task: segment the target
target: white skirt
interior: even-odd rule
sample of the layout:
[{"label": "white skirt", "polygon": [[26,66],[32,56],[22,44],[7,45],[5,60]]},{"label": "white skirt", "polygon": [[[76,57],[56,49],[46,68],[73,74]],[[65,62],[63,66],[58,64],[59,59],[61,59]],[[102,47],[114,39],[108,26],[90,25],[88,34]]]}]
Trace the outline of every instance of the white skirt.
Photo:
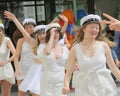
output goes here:
[{"label": "white skirt", "polygon": [[84,72],[78,71],[79,72],[75,73],[74,82],[75,92],[75,96],[119,96],[117,92],[117,88],[115,83],[111,75],[111,71],[107,69],[97,69],[97,71],[93,71],[93,70],[88,72]]},{"label": "white skirt", "polygon": [[42,65],[40,64],[35,64],[33,65],[32,65],[27,74],[25,78],[19,86],[19,90],[24,91],[22,92],[27,92],[28,90],[33,93],[36,94],[40,95],[40,84],[42,69]]},{"label": "white skirt", "polygon": [[0,67],[0,80],[5,80],[12,84],[15,84],[14,71],[12,66],[11,63],[7,63],[9,64],[6,64],[2,67]]}]

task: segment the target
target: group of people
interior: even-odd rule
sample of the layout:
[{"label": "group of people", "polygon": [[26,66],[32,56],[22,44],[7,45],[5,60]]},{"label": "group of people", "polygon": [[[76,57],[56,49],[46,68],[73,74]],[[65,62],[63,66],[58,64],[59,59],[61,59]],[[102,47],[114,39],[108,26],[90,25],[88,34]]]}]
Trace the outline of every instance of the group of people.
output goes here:
[{"label": "group of people", "polygon": [[[120,21],[104,13],[103,15],[110,21],[101,20],[100,16],[96,15],[90,14],[82,18],[80,22],[81,22],[80,26],[74,30],[77,35],[75,39],[76,43],[69,50],[70,46],[66,38],[65,32],[67,27],[68,21],[64,15],[60,14],[58,19],[57,16],[50,24],[44,25],[36,25],[35,19],[27,18],[23,21],[22,25],[15,16],[15,15],[8,11],[5,11],[4,14],[5,18],[12,20],[20,31],[22,33],[23,37],[19,39],[15,49],[10,39],[4,35],[4,25],[0,23],[0,49],[1,47],[0,56],[0,82],[2,90],[2,96],[10,96],[11,88],[15,82],[15,78],[17,79],[18,89],[18,96],[25,96],[27,91],[31,91],[30,92],[32,96],[66,96],[70,91],[69,85],[72,77],[75,90],[75,96],[118,96],[117,92],[117,88],[111,75],[111,71],[120,82],[120,72],[113,59],[111,49],[116,43],[109,41],[104,35],[103,37],[102,31],[101,24],[109,24],[109,29],[120,31]],[[58,23],[60,17],[64,21],[64,25],[61,27]],[[15,74],[10,62],[14,60]],[[106,64],[109,66],[110,70],[106,68]],[[10,51],[13,54],[10,58]]]}]

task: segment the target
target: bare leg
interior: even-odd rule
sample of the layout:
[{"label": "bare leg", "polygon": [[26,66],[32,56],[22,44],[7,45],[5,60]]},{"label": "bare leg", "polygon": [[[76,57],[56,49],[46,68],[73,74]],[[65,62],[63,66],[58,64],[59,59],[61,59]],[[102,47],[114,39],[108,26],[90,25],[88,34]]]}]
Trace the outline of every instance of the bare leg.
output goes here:
[{"label": "bare leg", "polygon": [[[26,96],[26,92],[24,92],[20,90],[19,89],[18,87],[18,96]],[[18,80],[17,82],[18,86],[19,86],[22,81],[23,80]]]},{"label": "bare leg", "polygon": [[31,93],[32,96],[41,96],[33,93]]},{"label": "bare leg", "polygon": [[[10,96],[12,85],[12,84],[5,80],[2,80],[1,85],[2,96]],[[6,91],[6,89],[7,89],[7,90]]]}]

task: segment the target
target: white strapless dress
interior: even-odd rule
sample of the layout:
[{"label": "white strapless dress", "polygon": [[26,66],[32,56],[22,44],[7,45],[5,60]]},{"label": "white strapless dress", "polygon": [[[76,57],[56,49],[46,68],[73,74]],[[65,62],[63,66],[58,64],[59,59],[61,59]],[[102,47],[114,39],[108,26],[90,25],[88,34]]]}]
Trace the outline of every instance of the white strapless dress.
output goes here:
[{"label": "white strapless dress", "polygon": [[73,82],[75,89],[75,96],[120,96],[117,93],[117,88],[115,83],[111,75],[111,71],[110,70],[106,68],[106,59],[104,51],[104,47],[103,46],[104,42],[100,42],[100,43],[97,48],[95,54],[91,57],[85,55],[80,46],[79,44],[75,45],[76,51],[77,64],[79,64],[80,70],[80,71],[75,72],[74,76],[73,77]]},{"label": "white strapless dress", "polygon": [[41,86],[40,84],[41,91],[40,96],[65,96],[61,93],[63,92],[61,91],[64,85],[63,81],[64,81],[65,70],[66,62],[68,58],[69,50],[65,47],[63,45],[63,52],[62,56],[58,59],[57,60],[52,52],[50,55],[45,55],[43,51],[43,50],[46,45],[42,44],[44,45],[41,44],[41,47],[39,49],[38,55],[41,59],[43,63],[42,64],[43,68],[42,66],[43,70],[41,80]]}]

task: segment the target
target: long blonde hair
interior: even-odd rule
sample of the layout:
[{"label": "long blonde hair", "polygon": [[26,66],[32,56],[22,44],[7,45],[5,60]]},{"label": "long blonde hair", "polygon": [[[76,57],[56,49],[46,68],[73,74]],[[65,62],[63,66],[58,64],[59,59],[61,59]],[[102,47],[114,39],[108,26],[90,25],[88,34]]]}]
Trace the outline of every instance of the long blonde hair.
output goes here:
[{"label": "long blonde hair", "polygon": [[[74,32],[76,32],[76,34],[75,41],[73,42],[78,43],[79,43],[83,41],[84,39],[84,34],[83,29],[87,27],[86,26],[90,23],[83,25],[82,27],[78,26],[75,26],[74,28]],[[115,42],[110,41],[109,39],[105,37],[105,35],[102,30],[101,27],[101,26],[98,22],[99,26],[99,31],[100,29],[98,36],[97,35],[96,40],[101,41],[103,41],[107,43],[109,47],[111,47],[115,46]]]},{"label": "long blonde hair", "polygon": [[38,38],[38,34],[35,34],[35,45],[33,47],[33,52],[36,56],[37,54],[37,49],[40,44],[40,42]]},{"label": "long blonde hair", "polygon": [[0,37],[0,44],[1,44],[5,36],[4,34],[5,32],[3,28],[1,28],[3,32],[2,33]]}]

